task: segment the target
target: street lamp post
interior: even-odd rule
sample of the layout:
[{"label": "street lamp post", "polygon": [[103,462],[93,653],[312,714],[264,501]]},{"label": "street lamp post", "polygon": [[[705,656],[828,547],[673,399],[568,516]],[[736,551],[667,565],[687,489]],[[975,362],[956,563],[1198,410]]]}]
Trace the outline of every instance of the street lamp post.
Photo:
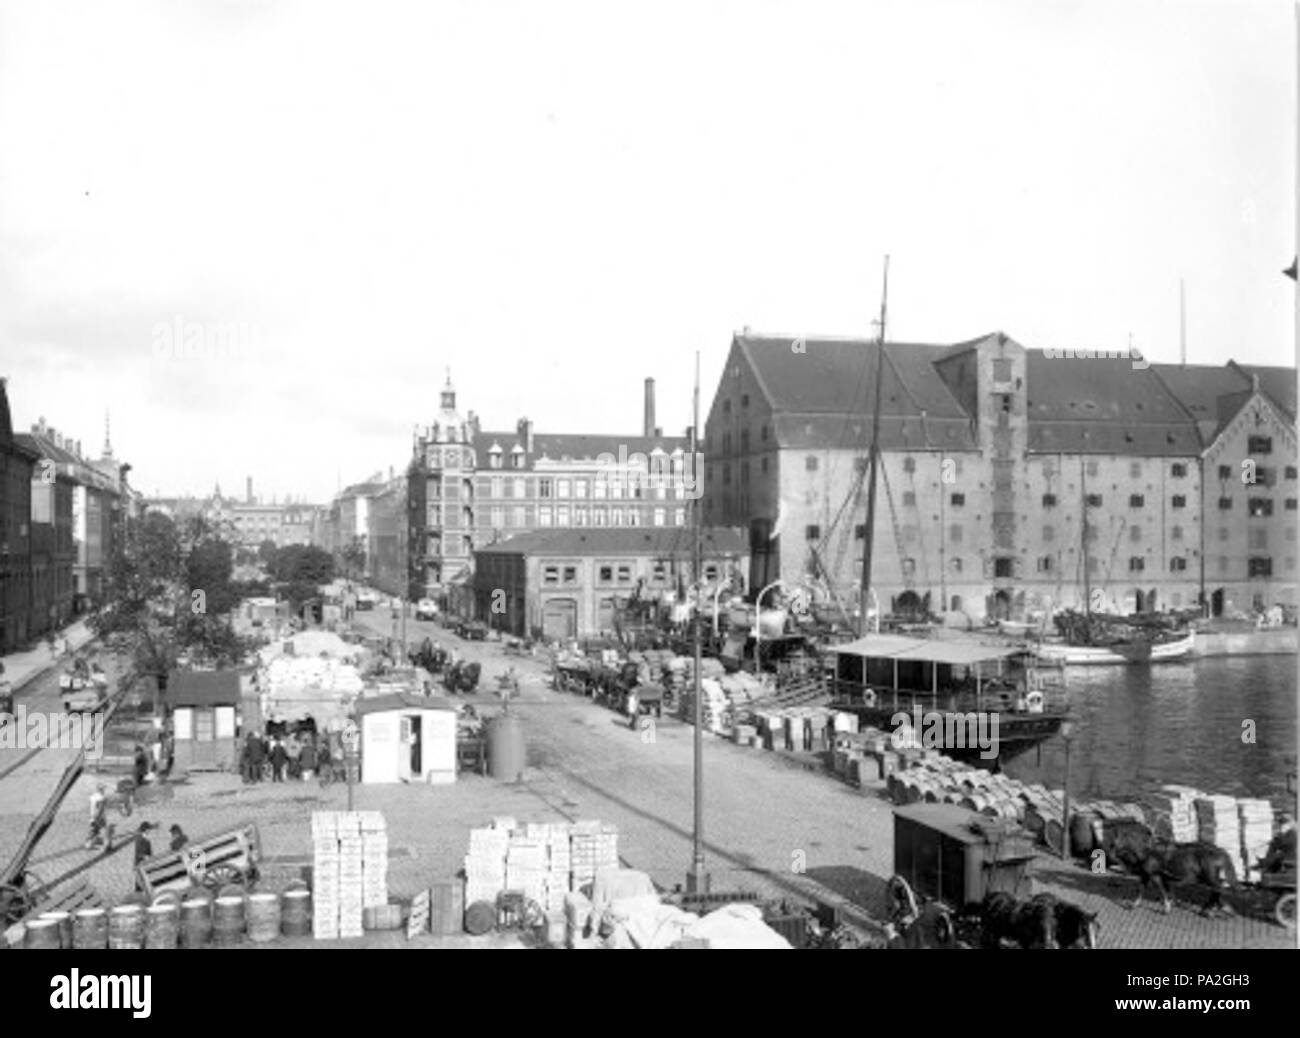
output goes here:
[{"label": "street lamp post", "polygon": [[1062,858],[1066,860],[1070,858],[1071,843],[1070,836],[1070,781],[1071,747],[1074,733],[1073,722],[1069,720],[1064,720],[1061,725],[1060,731],[1064,741],[1065,753],[1065,761],[1063,793],[1062,843],[1061,852]]}]

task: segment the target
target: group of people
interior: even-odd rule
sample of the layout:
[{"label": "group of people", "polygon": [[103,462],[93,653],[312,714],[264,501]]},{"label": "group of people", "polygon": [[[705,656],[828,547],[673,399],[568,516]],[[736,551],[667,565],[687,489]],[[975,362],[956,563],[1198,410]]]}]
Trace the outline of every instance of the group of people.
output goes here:
[{"label": "group of people", "polygon": [[284,736],[269,733],[265,735],[254,732],[245,737],[240,756],[241,775],[245,784],[262,782],[268,761],[270,765],[271,782],[283,782],[287,780],[308,780],[316,773],[332,766],[334,757],[329,738],[312,732],[291,733]]}]

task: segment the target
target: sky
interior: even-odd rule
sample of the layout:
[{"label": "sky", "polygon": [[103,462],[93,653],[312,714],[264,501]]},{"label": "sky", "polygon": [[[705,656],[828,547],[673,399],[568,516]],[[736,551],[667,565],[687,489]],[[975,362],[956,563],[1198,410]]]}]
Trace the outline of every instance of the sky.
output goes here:
[{"label": "sky", "polygon": [[1155,362],[1179,359],[1179,281],[1185,282],[1189,361],[1294,364],[1297,306],[1293,283],[1280,275],[1297,251],[1297,16],[1292,2],[820,2],[813,0],[594,2],[223,0],[0,0],[0,363],[17,429],[42,418],[98,454],[110,410],[113,447],[145,494],[222,491],[326,501],[342,486],[408,462],[413,429],[433,421],[446,372],[487,429],[511,429],[525,415],[543,432],[639,433],[644,377],[657,379],[658,424],[679,435],[690,422],[695,356],[701,354],[701,412],[706,415],[734,331],[874,336],[884,255],[890,255],[888,339],[948,344],[1000,329],[1028,348],[1134,348]]}]

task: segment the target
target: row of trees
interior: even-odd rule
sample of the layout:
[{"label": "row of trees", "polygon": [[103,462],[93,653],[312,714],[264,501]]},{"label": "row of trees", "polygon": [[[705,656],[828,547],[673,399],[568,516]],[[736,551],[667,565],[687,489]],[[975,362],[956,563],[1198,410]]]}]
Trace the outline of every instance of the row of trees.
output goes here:
[{"label": "row of trees", "polygon": [[89,621],[97,637],[118,641],[130,658],[129,678],[152,678],[164,690],[168,676],[183,658],[217,667],[241,664],[255,648],[253,640],[236,634],[232,616],[244,598],[272,590],[296,612],[318,597],[318,587],[334,579],[334,559],[321,548],[297,545],[278,548],[270,541],[260,546],[257,555],[268,575],[269,582],[242,583],[233,579],[237,551],[220,529],[201,516],[178,521],[160,512],[148,512],[129,525],[116,543],[109,570],[107,605]]}]

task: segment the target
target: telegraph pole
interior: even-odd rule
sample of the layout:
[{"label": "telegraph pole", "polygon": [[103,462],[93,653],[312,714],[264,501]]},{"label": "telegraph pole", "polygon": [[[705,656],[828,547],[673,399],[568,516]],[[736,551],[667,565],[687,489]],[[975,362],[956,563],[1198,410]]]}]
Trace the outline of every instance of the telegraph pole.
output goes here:
[{"label": "telegraph pole", "polygon": [[702,499],[702,465],[698,446],[700,437],[699,412],[699,350],[696,355],[691,452],[696,482],[697,495],[693,503],[693,577],[696,589],[693,622],[694,646],[693,659],[694,713],[694,813],[692,866],[687,878],[689,893],[708,893],[710,884],[704,859],[702,696],[701,681],[702,656],[700,627],[702,615],[702,533],[700,504]]},{"label": "telegraph pole", "polygon": [[865,636],[869,627],[868,617],[875,517],[879,435],[885,348],[889,257],[885,256],[884,281],[879,324],[879,342],[871,439],[868,462],[869,474],[867,513],[864,535],[864,547],[860,599],[860,613],[859,636]]}]

